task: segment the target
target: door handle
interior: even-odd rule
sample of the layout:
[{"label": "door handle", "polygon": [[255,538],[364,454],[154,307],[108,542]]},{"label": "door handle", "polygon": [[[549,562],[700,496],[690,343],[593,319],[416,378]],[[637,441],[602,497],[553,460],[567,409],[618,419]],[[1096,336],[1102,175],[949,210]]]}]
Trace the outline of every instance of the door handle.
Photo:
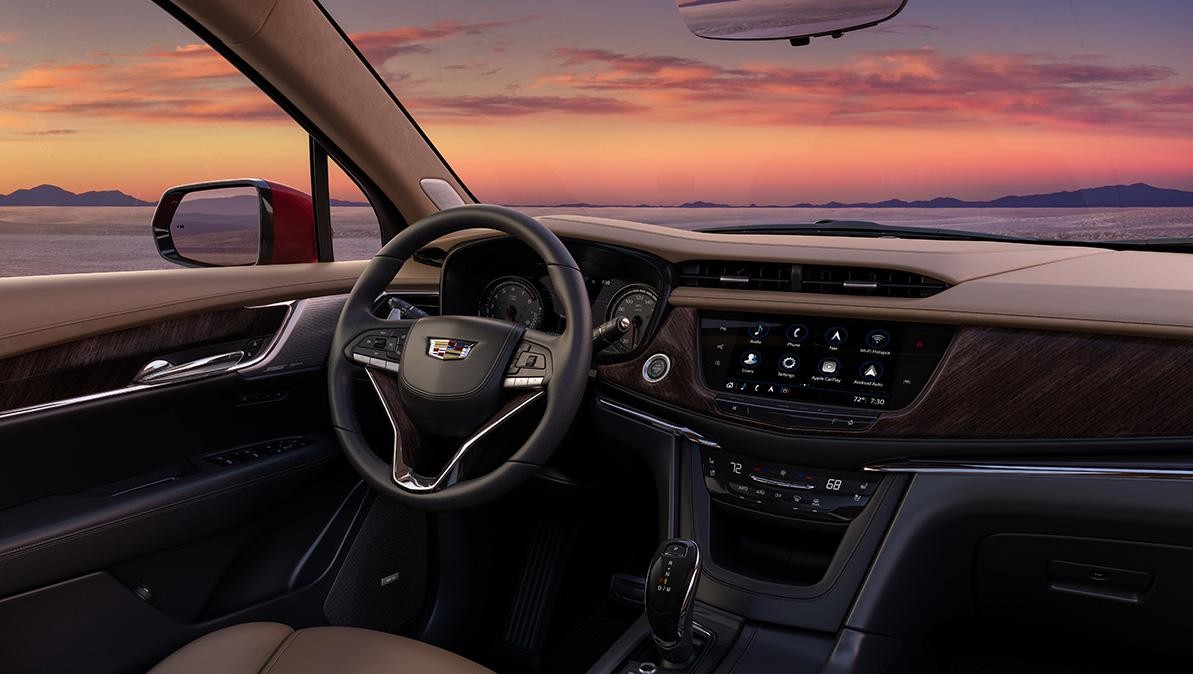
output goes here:
[{"label": "door handle", "polygon": [[155,384],[178,381],[209,376],[226,372],[240,363],[245,355],[245,351],[234,351],[226,353],[210,356],[178,364],[162,359],[155,359],[144,366],[133,379],[133,384]]}]

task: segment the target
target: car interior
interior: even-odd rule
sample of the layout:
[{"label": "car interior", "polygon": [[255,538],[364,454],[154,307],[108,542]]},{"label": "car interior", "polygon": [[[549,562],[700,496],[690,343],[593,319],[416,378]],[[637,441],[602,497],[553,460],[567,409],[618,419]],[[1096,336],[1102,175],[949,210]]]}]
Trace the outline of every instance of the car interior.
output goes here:
[{"label": "car interior", "polygon": [[[1180,413],[1185,388],[1193,388],[1193,268],[1186,254],[1162,245],[1117,245],[883,230],[858,222],[841,227],[688,229],[581,214],[532,215],[477,200],[329,10],[315,0],[155,0],[157,6],[251,80],[308,134],[325,183],[329,157],[349,175],[376,211],[384,245],[367,260],[335,260],[326,191],[309,194],[259,175],[180,185],[163,194],[145,231],[170,269],[0,277],[0,672],[266,672],[915,673],[1190,671],[1182,618],[1193,595],[1193,422]],[[838,38],[858,39],[904,9],[900,1],[869,2],[872,15],[826,18],[767,34],[801,48]],[[219,196],[237,213],[228,231],[205,220],[202,202]],[[702,24],[690,26],[700,37],[753,40]]]}]

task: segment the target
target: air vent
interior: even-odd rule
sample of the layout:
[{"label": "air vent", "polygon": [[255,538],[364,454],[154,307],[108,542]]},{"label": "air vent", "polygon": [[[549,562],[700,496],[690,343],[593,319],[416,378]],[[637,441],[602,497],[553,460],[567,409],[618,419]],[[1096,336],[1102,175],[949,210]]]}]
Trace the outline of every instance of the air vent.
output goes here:
[{"label": "air vent", "polygon": [[802,271],[801,292],[912,298],[928,297],[948,288],[945,283],[922,275],[904,271],[870,268],[804,265]]},{"label": "air vent", "polygon": [[680,282],[682,286],[726,288],[909,298],[919,298],[931,296],[947,288],[947,283],[911,272],[877,268],[789,264],[785,263],[753,263],[730,261],[699,261],[680,264]]},{"label": "air vent", "polygon": [[687,286],[782,291],[790,291],[792,287],[792,277],[793,265],[784,263],[765,263],[702,261],[682,264],[680,274],[681,284]]}]

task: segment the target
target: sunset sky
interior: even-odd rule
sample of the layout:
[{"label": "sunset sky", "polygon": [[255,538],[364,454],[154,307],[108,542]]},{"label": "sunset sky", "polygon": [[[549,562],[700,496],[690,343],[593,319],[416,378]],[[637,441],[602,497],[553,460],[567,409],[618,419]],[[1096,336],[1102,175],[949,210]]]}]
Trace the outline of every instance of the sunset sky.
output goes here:
[{"label": "sunset sky", "polygon": [[[672,0],[531,1],[325,0],[326,7],[352,36],[480,200],[514,204],[573,202],[669,204],[699,199],[743,204],[949,196],[977,198],[1141,181],[1193,190],[1193,2],[1178,0],[911,0],[902,15],[878,28],[794,49],[785,43],[734,43],[696,39],[684,27]],[[148,0],[57,0],[0,4],[0,193],[50,182],[74,191],[117,188],[152,201],[169,185],[227,177],[260,177],[306,186],[305,135],[241,75]],[[342,180],[335,196],[354,197]]]}]

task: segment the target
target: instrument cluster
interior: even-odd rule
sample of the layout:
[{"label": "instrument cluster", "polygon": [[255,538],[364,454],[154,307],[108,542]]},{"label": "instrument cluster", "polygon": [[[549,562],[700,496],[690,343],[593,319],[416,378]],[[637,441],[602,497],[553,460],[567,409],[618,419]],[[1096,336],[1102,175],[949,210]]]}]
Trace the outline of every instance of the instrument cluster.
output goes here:
[{"label": "instrument cluster", "polygon": [[[566,316],[562,315],[545,266],[524,246],[515,240],[503,238],[484,241],[460,247],[445,261],[441,296],[447,313],[470,314],[519,323],[529,328],[558,334],[566,325]],[[630,330],[603,351],[601,355],[614,358],[635,354],[649,339],[661,318],[661,300],[670,287],[670,266],[638,252],[598,244],[570,242],[568,246],[584,274],[592,309],[593,328],[609,320],[624,317],[630,320]]]}]

